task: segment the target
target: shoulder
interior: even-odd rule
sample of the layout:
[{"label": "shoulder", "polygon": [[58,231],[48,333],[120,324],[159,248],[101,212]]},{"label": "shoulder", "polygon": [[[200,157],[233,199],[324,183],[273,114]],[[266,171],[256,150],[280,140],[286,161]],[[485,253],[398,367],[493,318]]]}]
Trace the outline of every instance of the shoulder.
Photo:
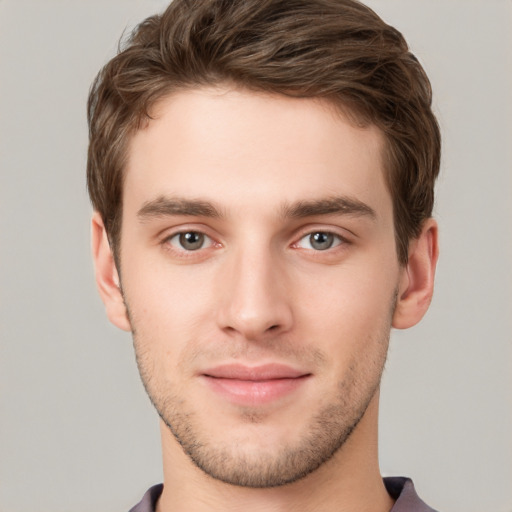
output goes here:
[{"label": "shoulder", "polygon": [[390,512],[436,512],[436,511],[423,502],[417,494],[413,483],[411,479],[402,477],[388,477],[384,479],[384,483],[388,492],[392,498],[396,500],[395,504]]},{"label": "shoulder", "polygon": [[162,492],[163,488],[163,484],[159,484],[150,488],[144,495],[142,499],[138,504],[131,508],[129,512],[155,512],[156,503]]}]

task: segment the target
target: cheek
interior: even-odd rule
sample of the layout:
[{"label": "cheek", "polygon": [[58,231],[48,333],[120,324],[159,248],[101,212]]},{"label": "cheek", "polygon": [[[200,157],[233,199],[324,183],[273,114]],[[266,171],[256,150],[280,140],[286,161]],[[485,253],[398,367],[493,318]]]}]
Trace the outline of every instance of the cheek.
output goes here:
[{"label": "cheek", "polygon": [[125,276],[123,271],[123,286],[131,307],[137,320],[143,320],[147,323],[151,323],[156,330],[159,325],[166,326],[171,325],[178,329],[183,325],[193,325],[203,309],[203,305],[210,295],[208,284],[211,280],[205,270],[192,266],[173,266],[160,257],[152,261],[147,257],[144,265],[138,264],[135,258],[126,265],[129,275]]},{"label": "cheek", "polygon": [[362,325],[369,326],[373,323],[381,324],[383,319],[388,320],[390,315],[390,308],[398,281],[398,271],[391,266],[372,266],[364,263],[357,265],[342,265],[327,272],[300,276],[294,281],[299,284],[295,294],[303,299],[298,304],[303,306],[303,314],[324,319],[325,325],[351,326]]},{"label": "cheek", "polygon": [[297,303],[297,328],[311,341],[317,344],[327,357],[346,367],[353,363],[355,359],[363,357],[365,353],[376,354],[382,350],[382,344],[387,345],[391,322],[397,278],[389,266],[385,273],[379,265],[372,273],[372,266],[362,265],[362,272],[355,266],[335,269],[320,279],[318,275],[313,280],[301,281],[302,292],[297,291],[297,295],[301,295],[303,300]]},{"label": "cheek", "polygon": [[205,281],[204,276],[193,277],[182,272],[173,272],[169,269],[149,266],[123,280],[124,292],[132,323],[137,350],[153,363],[156,368],[160,366],[164,374],[172,374],[172,367],[179,371],[179,361],[183,359],[183,354],[192,352],[197,342],[212,330],[206,327],[211,324],[212,310],[208,289],[204,286]]}]

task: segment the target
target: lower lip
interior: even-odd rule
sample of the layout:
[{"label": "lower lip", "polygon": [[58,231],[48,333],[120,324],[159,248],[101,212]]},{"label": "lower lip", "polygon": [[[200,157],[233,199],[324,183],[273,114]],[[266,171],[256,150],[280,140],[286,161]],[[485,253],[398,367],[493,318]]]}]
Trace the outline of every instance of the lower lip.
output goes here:
[{"label": "lower lip", "polygon": [[293,378],[289,378],[254,381],[223,378],[217,378],[205,375],[203,377],[211,389],[218,394],[232,403],[239,405],[251,406],[267,404],[285,397],[293,393],[307,381],[309,375]]}]

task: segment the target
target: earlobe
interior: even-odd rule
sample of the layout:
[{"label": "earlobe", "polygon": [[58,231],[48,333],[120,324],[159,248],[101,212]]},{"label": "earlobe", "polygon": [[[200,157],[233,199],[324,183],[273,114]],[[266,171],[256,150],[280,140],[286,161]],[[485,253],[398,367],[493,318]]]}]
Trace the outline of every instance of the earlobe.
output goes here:
[{"label": "earlobe", "polygon": [[393,327],[400,329],[408,328],[417,324],[425,314],[430,304],[433,292],[435,272],[438,256],[438,229],[436,221],[431,218],[426,220],[419,236],[410,243],[408,262],[402,270],[401,280],[398,291],[397,302],[392,323]]},{"label": "earlobe", "polygon": [[120,286],[119,276],[117,270],[104,225],[101,215],[97,212],[94,212],[91,225],[91,232],[92,252],[95,269],[95,273],[96,281],[99,293],[105,305],[107,315],[110,321],[119,328],[126,331],[132,331]]}]

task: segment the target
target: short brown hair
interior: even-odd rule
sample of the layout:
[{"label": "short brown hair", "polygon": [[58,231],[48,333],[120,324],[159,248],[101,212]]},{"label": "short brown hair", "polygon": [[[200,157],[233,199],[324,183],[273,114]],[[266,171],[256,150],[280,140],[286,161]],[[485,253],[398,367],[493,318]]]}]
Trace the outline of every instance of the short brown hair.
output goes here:
[{"label": "short brown hair", "polygon": [[150,108],[161,98],[173,92],[202,86],[228,83],[243,88],[298,97],[324,98],[349,113],[362,125],[374,124],[383,132],[386,142],[384,158],[387,184],[392,195],[398,259],[402,263],[407,263],[409,241],[419,235],[424,220],[431,216],[434,199],[434,184],[440,165],[440,135],[438,125],[431,109],[432,92],[429,80],[401,34],[383,21],[369,8],[354,0],[174,0],[163,14],[149,17],[136,28],[118,54],[103,67],[92,85],[88,105],[88,115],[90,139],[87,168],[88,187],[93,206],[101,214],[115,255],[120,239],[122,204],[123,170],[130,136],[150,117]]}]

